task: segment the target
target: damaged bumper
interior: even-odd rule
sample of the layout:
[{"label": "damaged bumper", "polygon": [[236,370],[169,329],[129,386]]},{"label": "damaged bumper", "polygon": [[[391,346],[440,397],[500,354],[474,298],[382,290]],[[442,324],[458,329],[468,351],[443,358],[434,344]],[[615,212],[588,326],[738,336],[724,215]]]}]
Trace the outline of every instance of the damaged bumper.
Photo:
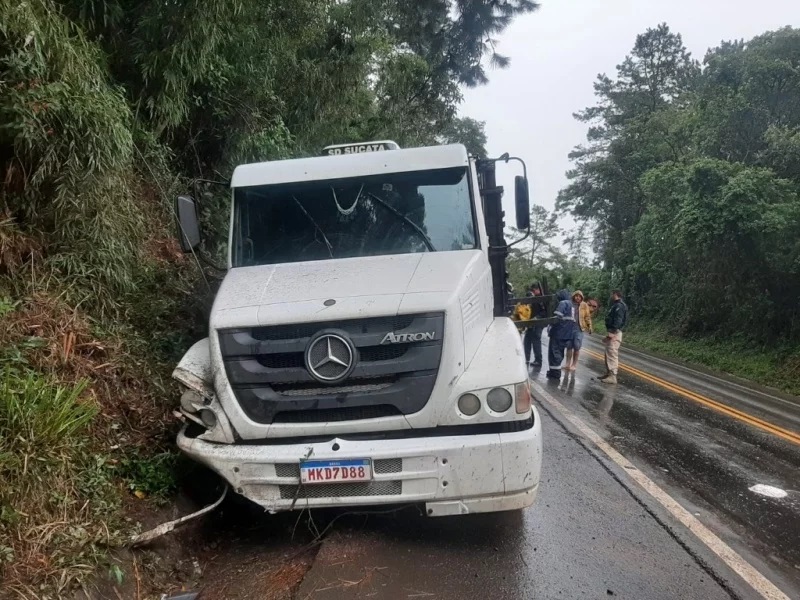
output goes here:
[{"label": "damaged bumper", "polygon": [[[542,446],[540,421],[534,407],[532,428],[516,432],[369,440],[332,439],[324,442],[288,444],[220,444],[187,437],[184,429],[178,436],[178,447],[193,459],[206,465],[227,480],[235,491],[271,511],[321,507],[389,504],[424,503],[428,514],[434,516],[512,510],[527,507],[533,503],[538,488]],[[305,459],[322,460],[371,459],[373,468],[372,481],[354,483],[300,484],[299,462]]]}]

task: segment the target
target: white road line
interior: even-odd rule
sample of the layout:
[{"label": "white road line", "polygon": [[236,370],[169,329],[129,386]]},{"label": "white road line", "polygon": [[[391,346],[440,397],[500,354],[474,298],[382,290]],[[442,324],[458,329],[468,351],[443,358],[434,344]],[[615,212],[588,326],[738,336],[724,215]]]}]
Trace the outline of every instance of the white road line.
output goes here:
[{"label": "white road line", "polygon": [[619,466],[674,517],[691,531],[702,542],[764,598],[768,600],[791,600],[785,594],[755,568],[704,525],[602,438],[583,421],[570,410],[544,390],[538,383],[531,381],[532,386],[536,389],[537,395],[548,403]]}]

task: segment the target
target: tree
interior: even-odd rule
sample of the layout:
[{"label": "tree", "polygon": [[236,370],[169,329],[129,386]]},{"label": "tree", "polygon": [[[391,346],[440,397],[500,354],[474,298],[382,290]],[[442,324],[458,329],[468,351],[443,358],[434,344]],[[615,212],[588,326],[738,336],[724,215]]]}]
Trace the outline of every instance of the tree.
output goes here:
[{"label": "tree", "polygon": [[[551,212],[541,206],[533,204],[530,211],[530,233],[521,243],[517,250],[517,257],[525,257],[528,262],[528,266],[532,268],[536,265],[545,265],[558,250],[552,240],[561,232],[556,219],[556,212]],[[522,238],[525,232],[510,226],[507,236],[510,240]]]},{"label": "tree", "polygon": [[486,148],[487,139],[485,131],[485,123],[468,117],[454,119],[443,132],[440,140],[445,143],[460,143],[465,145],[470,155],[478,157],[484,157],[487,155]]},{"label": "tree", "polygon": [[443,76],[470,87],[487,83],[485,60],[488,56],[489,64],[494,68],[503,68],[508,66],[511,59],[497,52],[498,37],[518,15],[534,12],[540,5],[532,0],[423,0],[412,2],[393,0],[387,3],[387,22],[390,27],[397,27],[399,38],[406,40],[409,48],[433,66],[433,76]]},{"label": "tree", "polygon": [[622,232],[637,223],[644,211],[643,197],[638,177],[663,160],[678,159],[685,146],[682,123],[671,111],[674,107],[684,105],[696,85],[699,67],[686,50],[679,34],[673,34],[665,23],[638,36],[632,52],[617,68],[617,76],[614,80],[604,74],[599,75],[594,86],[598,104],[574,115],[578,120],[590,124],[586,146],[577,147],[570,155],[576,166],[566,174],[571,182],[558,196],[557,210],[571,210],[577,218],[595,220],[602,260],[610,268],[621,260]]},{"label": "tree", "polygon": [[589,259],[590,257],[591,235],[589,222],[583,221],[577,225],[577,227],[567,233],[564,239],[564,245],[567,247],[569,260],[578,265],[587,267],[590,263]]},{"label": "tree", "polygon": [[707,53],[702,69],[689,57],[679,37],[663,25],[638,37],[633,52],[618,68],[616,80],[601,75],[595,86],[600,102],[575,117],[591,124],[586,145],[575,150],[569,185],[560,193],[557,206],[596,226],[595,244],[604,268],[605,285],[624,285],[631,307],[641,315],[664,320],[676,331],[683,334],[730,335],[746,329],[750,338],[770,342],[800,339],[800,318],[795,300],[800,292],[800,96],[800,30],[789,28],[763,34],[748,41],[725,42]]},{"label": "tree", "polygon": [[702,150],[706,154],[726,160],[781,169],[788,167],[782,158],[784,151],[792,152],[785,142],[791,139],[800,124],[800,79],[796,70],[800,64],[800,30],[788,28],[766,33],[746,42],[724,43],[706,54],[700,113]]}]

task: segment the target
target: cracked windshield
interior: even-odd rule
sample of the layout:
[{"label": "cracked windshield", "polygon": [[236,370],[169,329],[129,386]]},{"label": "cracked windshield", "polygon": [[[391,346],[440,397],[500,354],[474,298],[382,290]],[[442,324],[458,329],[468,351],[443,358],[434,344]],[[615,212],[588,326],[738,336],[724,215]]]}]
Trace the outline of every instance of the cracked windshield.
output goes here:
[{"label": "cracked windshield", "polygon": [[235,191],[234,266],[240,266],[406,253],[471,249],[476,247],[476,237],[466,169],[443,170],[290,185],[243,188]]},{"label": "cracked windshield", "polygon": [[783,0],[0,0],[0,600],[800,600],[800,1]]}]

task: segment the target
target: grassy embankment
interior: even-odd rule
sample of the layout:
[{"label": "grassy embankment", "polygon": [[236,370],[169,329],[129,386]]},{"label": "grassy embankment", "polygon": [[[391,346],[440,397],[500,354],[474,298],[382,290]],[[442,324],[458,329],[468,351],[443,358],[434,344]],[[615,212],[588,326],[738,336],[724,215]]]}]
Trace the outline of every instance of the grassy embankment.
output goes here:
[{"label": "grassy embankment", "polygon": [[[658,323],[634,320],[625,331],[624,344],[741,378],[795,395],[800,395],[800,347],[784,344],[771,346],[752,342],[743,335],[725,338],[715,338],[703,337],[685,338],[670,332],[667,326]],[[596,332],[603,334],[605,330],[603,318],[596,318],[595,323]]]},{"label": "grassy embankment", "polygon": [[[138,521],[161,512],[176,490],[176,453],[173,441],[177,424],[170,414],[178,395],[169,375],[181,351],[190,343],[195,320],[177,307],[179,294],[159,295],[155,289],[180,279],[178,271],[189,270],[178,260],[151,270],[151,277],[140,279],[142,295],[125,304],[127,319],[116,320],[93,317],[57,298],[51,291],[25,284],[25,279],[0,275],[0,504],[0,598],[67,598],[93,575],[119,583],[133,577],[128,565],[117,560],[114,552],[138,527]],[[140,569],[159,558],[149,553],[139,553]]]}]

